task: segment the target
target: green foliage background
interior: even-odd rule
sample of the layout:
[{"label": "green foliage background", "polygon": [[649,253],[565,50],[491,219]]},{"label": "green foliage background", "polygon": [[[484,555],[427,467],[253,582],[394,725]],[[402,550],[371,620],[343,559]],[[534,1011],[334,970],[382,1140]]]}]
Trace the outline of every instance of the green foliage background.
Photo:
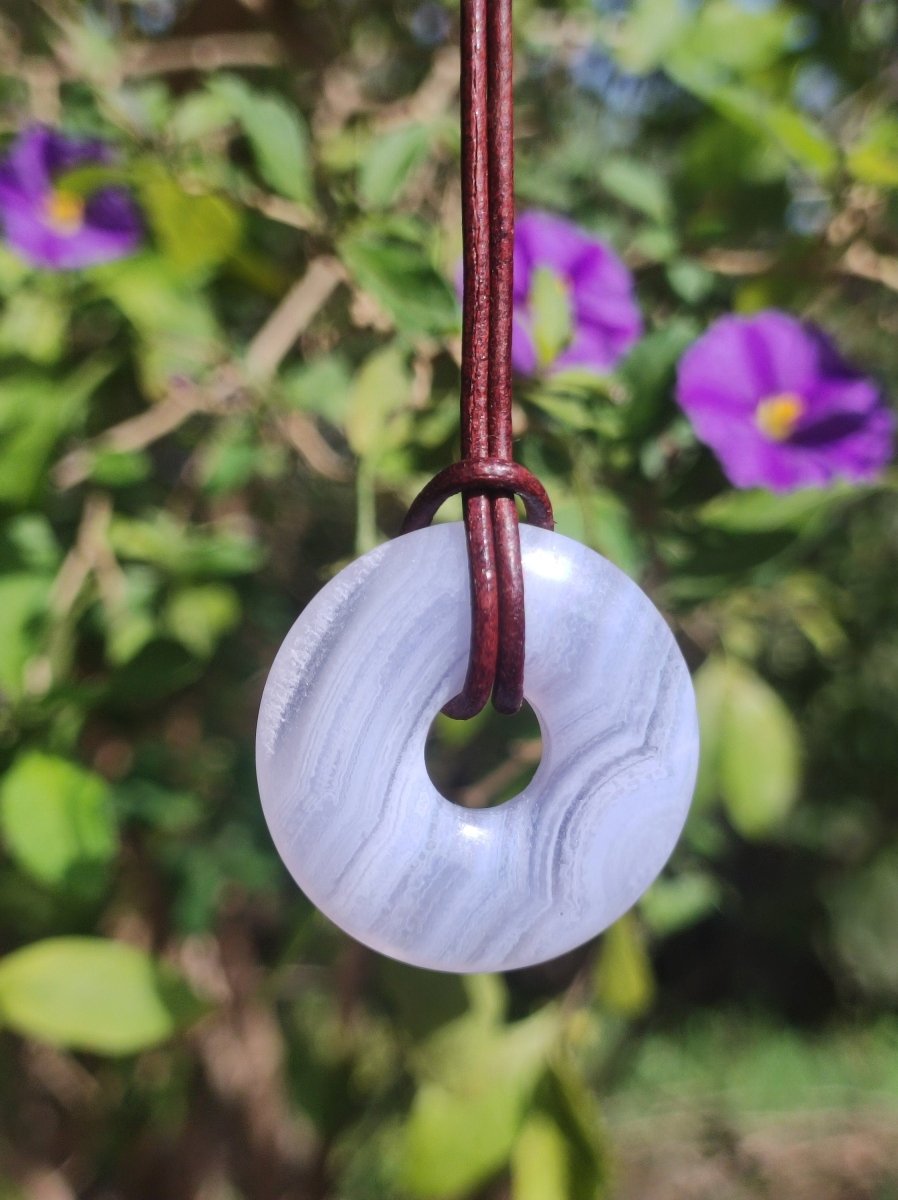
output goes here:
[{"label": "green foliage background", "polygon": [[[760,1113],[859,1117],[898,1133],[898,502],[894,472],[873,487],[773,496],[731,491],[671,400],[676,359],[716,314],[778,306],[819,321],[889,389],[898,371],[898,119],[894,107],[898,10],[885,0],[518,2],[519,205],[559,211],[609,239],[634,269],[648,333],[614,376],[518,381],[517,454],[550,488],[562,531],[589,543],[639,579],[670,617],[696,673],[705,747],[694,814],[672,865],[639,906],[596,944],[557,963],[511,976],[459,980],[397,966],[351,944],[308,906],[285,876],[264,829],[253,776],[253,730],[261,683],[281,637],[316,589],[355,555],[394,533],[415,490],[456,455],[459,315],[452,282],[459,251],[456,6],[373,0],[13,4],[0,16],[0,124],[9,133],[37,120],[112,139],[148,220],[147,246],[133,259],[65,276],[36,270],[0,249],[0,1196],[233,1200],[284,1197],[558,1199],[667,1194],[685,1140],[725,1175],[669,1195],[799,1195],[748,1137]],[[536,724],[491,718],[436,730],[431,768],[446,789],[476,804],[512,795],[539,753]],[[837,1196],[895,1195],[892,1157]],[[665,1142],[671,1113],[699,1123]],[[558,330],[549,297],[540,336]],[[806,1140],[805,1174],[823,1160]]]}]

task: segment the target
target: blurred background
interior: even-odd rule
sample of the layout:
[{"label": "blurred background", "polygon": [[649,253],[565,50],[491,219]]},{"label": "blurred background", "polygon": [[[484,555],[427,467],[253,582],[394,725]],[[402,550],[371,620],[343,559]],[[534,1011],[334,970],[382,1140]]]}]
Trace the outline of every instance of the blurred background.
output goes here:
[{"label": "blurred background", "polygon": [[[516,380],[516,453],[548,486],[562,531],[590,544],[641,582],[670,620],[695,673],[705,742],[694,813],[673,861],[639,906],[593,945],[531,971],[464,979],[405,968],[356,946],[310,907],[282,869],[263,824],[253,772],[253,731],[263,680],[280,640],[311,595],[356,555],[394,535],[417,488],[457,456],[460,250],[457,4],[423,0],[5,0],[0,18],[0,828],[0,1197],[4,1200],[605,1200],[748,1197],[895,1200],[898,1178],[898,474],[886,467],[781,493],[750,486],[698,439],[676,379],[679,360],[721,317],[779,310],[823,327],[868,386],[888,395],[898,371],[898,6],[885,0],[517,0],[518,207],[561,216],[620,255],[642,317],[627,346],[605,369],[558,370],[574,310],[550,268],[531,300],[538,356]],[[519,791],[540,758],[539,725],[529,714],[434,724],[428,767],[447,797],[471,805],[495,804]],[[772,438],[788,438],[795,402],[788,380],[774,395]]]}]

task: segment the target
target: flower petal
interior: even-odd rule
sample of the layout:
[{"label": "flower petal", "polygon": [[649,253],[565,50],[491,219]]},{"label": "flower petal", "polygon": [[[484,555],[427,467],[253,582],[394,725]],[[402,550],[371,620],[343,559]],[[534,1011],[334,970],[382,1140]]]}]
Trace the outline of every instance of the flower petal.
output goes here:
[{"label": "flower petal", "polygon": [[608,373],[621,358],[634,340],[629,329],[622,331],[613,327],[591,322],[578,322],[573,340],[570,345],[552,364],[553,371],[579,367],[591,368],[600,373]]},{"label": "flower petal", "polygon": [[87,224],[76,233],[63,233],[51,227],[31,211],[14,210],[6,212],[5,231],[8,244],[32,265],[57,270],[77,269],[125,257],[136,249],[141,239],[140,229],[125,230]]},{"label": "flower petal", "polygon": [[[822,486],[839,479],[859,481],[874,479],[892,455],[895,422],[874,382],[845,361],[832,341],[816,327],[804,325],[785,313],[767,312],[751,318],[729,317],[720,320],[682,356],[678,377],[677,400],[689,416],[698,437],[714,451],[730,481],[739,487],[763,486],[779,492],[810,486]],[[792,394],[800,398],[803,408],[801,419],[787,438],[774,442],[757,426],[757,404],[774,396]]]},{"label": "flower petal", "polygon": [[581,257],[594,244],[592,239],[574,224],[559,217],[544,212],[534,211],[523,215],[517,220],[515,240],[523,266],[531,268],[536,265],[547,267],[562,277],[572,276]]},{"label": "flower petal", "polygon": [[681,359],[678,375],[678,402],[690,416],[703,407],[724,408],[732,412],[752,413],[763,399],[783,393],[794,392],[803,397],[817,384],[818,345],[809,338],[801,324],[784,313],[764,312],[750,318],[731,316],[720,318],[690,348]]}]

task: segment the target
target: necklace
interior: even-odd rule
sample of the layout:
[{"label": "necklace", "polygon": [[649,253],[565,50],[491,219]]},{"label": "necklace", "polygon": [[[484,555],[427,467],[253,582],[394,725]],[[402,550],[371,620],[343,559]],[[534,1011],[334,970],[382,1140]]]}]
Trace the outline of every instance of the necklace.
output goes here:
[{"label": "necklace", "polygon": [[[412,505],[401,537],[367,554],[330,581],[298,619],[277,656],[263,695],[257,738],[257,766],[262,803],[274,841],[288,868],[311,900],[347,932],[381,952],[420,966],[459,972],[507,970],[558,956],[600,932],[630,907],[664,867],[686,820],[697,768],[698,738],[693,690],[685,663],[663,618],[637,586],[597,553],[554,532],[551,505],[539,481],[512,459],[511,365],[514,212],[511,0],[462,0],[462,152],[465,265],[462,380],[462,460],[439,474]],[[522,793],[495,809],[468,811],[446,801],[431,784],[424,762],[425,738],[437,711],[469,719],[491,699],[499,712],[516,713],[526,696],[541,723],[544,756],[534,777]],[[428,527],[443,500],[462,493],[465,523]],[[515,494],[523,499],[528,523],[519,529]]]}]

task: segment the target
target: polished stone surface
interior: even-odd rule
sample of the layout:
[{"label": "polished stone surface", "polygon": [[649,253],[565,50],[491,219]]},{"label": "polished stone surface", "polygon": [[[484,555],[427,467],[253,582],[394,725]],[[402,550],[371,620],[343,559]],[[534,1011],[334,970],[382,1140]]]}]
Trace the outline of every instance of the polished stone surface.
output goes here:
[{"label": "polished stone surface", "polygon": [[336,924],[380,952],[420,966],[456,972],[494,971],[530,965],[561,954],[594,936],[628,909],[656,877],[675,845],[687,815],[697,768],[698,738],[693,690],[685,663],[664,620],[638,587],[597,553],[563,536],[525,525],[521,529],[526,595],[526,695],[541,724],[544,756],[525,791],[499,807],[471,812],[440,796],[425,770],[424,743],[435,715],[463,684],[468,650],[470,599],[463,526],[451,523],[416,532],[381,546],[338,574],[305,609],[283,644],[266,685],[257,734],[258,777],[266,819],[281,856],[302,889]]}]

